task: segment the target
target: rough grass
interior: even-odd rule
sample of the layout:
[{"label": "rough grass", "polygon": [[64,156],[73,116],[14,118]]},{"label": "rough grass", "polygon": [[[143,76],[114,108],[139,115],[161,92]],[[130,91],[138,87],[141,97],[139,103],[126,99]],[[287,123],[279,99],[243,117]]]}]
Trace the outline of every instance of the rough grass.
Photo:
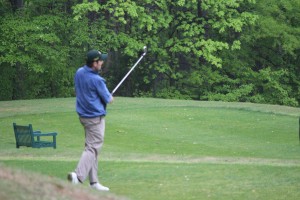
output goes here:
[{"label": "rough grass", "polygon": [[[268,199],[296,199],[300,194],[299,190],[300,184],[300,150],[298,134],[300,109],[282,106],[241,103],[207,102],[134,98],[116,98],[114,103],[108,107],[108,115],[106,119],[106,137],[99,164],[100,168],[99,173],[102,182],[111,188],[111,193],[133,199]],[[65,99],[54,99],[0,102],[0,161],[5,165],[27,171],[34,172],[57,179],[68,186],[65,178],[67,173],[75,168],[83,147],[83,131],[74,109],[74,97]],[[32,123],[34,128],[44,131],[55,131],[59,133],[57,150],[24,148],[16,149],[13,135],[12,122],[23,124]],[[82,189],[89,189],[86,182]]]},{"label": "rough grass", "polygon": [[121,200],[121,198],[117,198],[110,194],[101,193],[101,194],[88,190],[81,186],[76,187],[72,185],[68,184],[64,181],[53,177],[47,176],[37,173],[35,173],[18,169],[13,169],[5,167],[1,165],[0,168],[0,199],[27,200],[37,199],[50,200],[60,199],[61,200],[81,200],[85,199],[94,200],[98,199],[107,200]]}]

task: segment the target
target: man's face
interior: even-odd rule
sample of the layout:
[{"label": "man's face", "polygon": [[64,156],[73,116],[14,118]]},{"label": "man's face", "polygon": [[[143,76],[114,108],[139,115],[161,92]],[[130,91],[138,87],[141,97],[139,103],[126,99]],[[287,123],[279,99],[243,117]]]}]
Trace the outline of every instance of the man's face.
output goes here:
[{"label": "man's face", "polygon": [[101,68],[103,63],[105,62],[101,60],[99,60],[94,62],[93,63],[93,69],[96,71],[100,71]]}]

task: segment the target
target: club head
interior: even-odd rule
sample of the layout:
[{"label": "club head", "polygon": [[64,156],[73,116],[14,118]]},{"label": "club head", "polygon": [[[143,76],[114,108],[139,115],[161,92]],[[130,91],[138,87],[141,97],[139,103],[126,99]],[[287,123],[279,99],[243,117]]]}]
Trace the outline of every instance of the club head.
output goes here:
[{"label": "club head", "polygon": [[143,52],[146,53],[147,53],[147,46],[144,46],[143,48]]}]

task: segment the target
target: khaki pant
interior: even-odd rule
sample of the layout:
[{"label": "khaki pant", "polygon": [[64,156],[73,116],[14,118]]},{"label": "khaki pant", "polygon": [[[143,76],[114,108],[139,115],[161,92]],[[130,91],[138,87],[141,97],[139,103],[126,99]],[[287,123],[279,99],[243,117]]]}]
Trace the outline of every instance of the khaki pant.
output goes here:
[{"label": "khaki pant", "polygon": [[105,120],[104,117],[97,117],[95,118],[80,118],[80,121],[84,128],[85,132],[85,148],[80,159],[76,169],[75,172],[77,175],[78,179],[82,182],[89,176],[90,183],[94,183],[99,182],[98,179],[98,154],[99,154],[104,141],[105,124]]}]

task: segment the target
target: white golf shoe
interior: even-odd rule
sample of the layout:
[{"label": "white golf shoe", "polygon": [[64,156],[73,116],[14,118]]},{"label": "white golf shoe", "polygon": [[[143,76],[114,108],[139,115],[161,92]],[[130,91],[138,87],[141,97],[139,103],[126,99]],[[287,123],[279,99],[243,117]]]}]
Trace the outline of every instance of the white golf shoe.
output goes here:
[{"label": "white golf shoe", "polygon": [[71,172],[67,175],[69,176],[67,177],[69,181],[73,184],[78,184],[79,182],[78,177],[77,179],[77,174],[75,172]]},{"label": "white golf shoe", "polygon": [[104,186],[99,183],[95,183],[90,185],[91,187],[91,188],[101,191],[109,191],[109,188]]}]

